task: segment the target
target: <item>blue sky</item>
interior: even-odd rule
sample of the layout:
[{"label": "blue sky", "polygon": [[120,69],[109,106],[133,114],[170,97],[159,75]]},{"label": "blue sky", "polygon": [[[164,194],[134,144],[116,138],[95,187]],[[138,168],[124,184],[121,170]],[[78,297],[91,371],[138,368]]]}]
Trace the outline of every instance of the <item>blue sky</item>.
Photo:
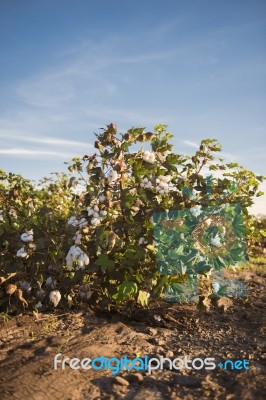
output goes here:
[{"label": "blue sky", "polygon": [[[93,151],[94,132],[107,123],[116,122],[121,132],[133,126],[145,126],[150,130],[156,123],[166,123],[175,136],[173,141],[176,152],[193,153],[196,144],[208,136],[222,141],[225,158],[238,162],[258,173],[266,174],[266,115],[265,111],[266,87],[266,2],[257,0],[207,0],[159,0],[125,1],[53,0],[2,0],[0,4],[0,168],[22,174],[29,179],[39,179],[50,172],[64,170],[64,161]],[[258,207],[266,209],[264,197]]]}]

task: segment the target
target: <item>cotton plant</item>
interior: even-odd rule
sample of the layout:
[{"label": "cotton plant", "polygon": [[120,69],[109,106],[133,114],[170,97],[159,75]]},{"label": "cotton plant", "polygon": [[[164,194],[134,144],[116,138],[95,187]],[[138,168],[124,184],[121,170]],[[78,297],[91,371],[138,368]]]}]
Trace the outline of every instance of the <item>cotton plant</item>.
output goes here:
[{"label": "cotton plant", "polygon": [[[61,287],[66,298],[74,293],[78,296],[77,286],[72,277],[82,278],[82,282],[89,282],[93,291],[93,296],[82,290],[84,300],[105,307],[124,304],[129,300],[131,305],[137,303],[146,308],[150,293],[158,297],[165,288],[173,283],[182,284],[177,273],[161,276],[158,266],[158,241],[152,240],[154,231],[154,214],[168,217],[174,229],[165,228],[166,232],[177,235],[179,246],[174,241],[173,264],[175,269],[177,256],[184,256],[186,269],[183,276],[192,270],[205,276],[210,267],[226,260],[226,250],[223,244],[227,241],[228,233],[223,239],[222,226],[215,227],[215,217],[205,210],[213,204],[219,203],[228,194],[231,215],[237,216],[232,206],[238,201],[241,207],[251,203],[250,190],[256,195],[258,191],[256,174],[220,164],[239,186],[239,190],[233,194],[228,178],[214,179],[211,194],[202,173],[203,168],[207,168],[206,159],[212,168],[219,168],[214,152],[219,151],[219,144],[214,140],[204,140],[193,157],[173,153],[173,148],[169,141],[170,135],[164,125],[156,126],[153,132],[147,132],[142,128],[133,128],[124,133],[118,133],[116,127],[112,124],[99,133],[95,154],[74,160],[70,168],[80,176],[84,177],[84,190],[78,186],[73,186],[73,177],[62,176],[57,183],[42,183],[45,189],[36,191],[20,177],[7,174],[1,178],[1,215],[10,222],[2,245],[1,270],[5,268],[16,255],[18,272],[30,274],[29,279],[38,289],[31,290],[30,296],[34,296],[30,305],[45,304],[49,299],[57,308],[61,300]],[[200,260],[193,254],[197,252],[206,252],[205,260]],[[171,248],[161,235],[165,253]],[[22,240],[22,245],[15,245],[14,237]],[[27,230],[30,226],[34,226],[34,234]],[[35,241],[39,251],[34,252]],[[210,224],[203,222],[208,216]],[[3,190],[6,181],[11,183]],[[223,193],[224,188],[228,188],[228,193]],[[31,203],[36,208],[32,213]],[[11,299],[7,295],[6,304]],[[186,251],[193,247],[194,252]],[[16,296],[13,305],[18,303]],[[183,214],[185,222],[181,224]],[[78,183],[80,178],[74,177]],[[238,219],[234,218],[236,226]]]}]

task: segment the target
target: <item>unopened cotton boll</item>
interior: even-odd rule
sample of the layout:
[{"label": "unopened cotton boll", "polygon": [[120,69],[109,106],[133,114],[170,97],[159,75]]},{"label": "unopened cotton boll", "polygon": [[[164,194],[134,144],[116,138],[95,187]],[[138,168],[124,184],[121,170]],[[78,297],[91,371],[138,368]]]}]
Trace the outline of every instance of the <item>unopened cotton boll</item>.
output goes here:
[{"label": "unopened cotton boll", "polygon": [[57,307],[61,299],[61,295],[59,291],[60,290],[55,290],[51,292],[49,296],[50,301],[53,303],[54,307]]},{"label": "unopened cotton boll", "polygon": [[25,242],[28,242],[33,241],[33,230],[28,230],[30,231],[27,231],[21,235],[21,240]]},{"label": "unopened cotton boll", "polygon": [[17,251],[16,256],[22,258],[28,258],[28,254],[24,247],[23,247]]}]

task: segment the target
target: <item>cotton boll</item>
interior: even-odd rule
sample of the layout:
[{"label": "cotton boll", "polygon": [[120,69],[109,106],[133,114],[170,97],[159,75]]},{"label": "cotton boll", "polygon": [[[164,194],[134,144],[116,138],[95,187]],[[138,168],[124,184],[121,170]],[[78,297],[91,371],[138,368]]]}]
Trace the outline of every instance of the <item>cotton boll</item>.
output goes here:
[{"label": "cotton boll", "polygon": [[33,230],[29,230],[31,231],[27,231],[21,235],[21,240],[25,242],[28,242],[33,241]]},{"label": "cotton boll", "polygon": [[84,254],[81,254],[78,261],[77,270],[81,269],[85,269],[85,266],[89,264],[89,256],[88,258],[87,254],[83,253]]},{"label": "cotton boll", "polygon": [[69,253],[66,257],[66,265],[68,270],[71,271],[72,271],[73,267],[73,260],[74,262],[72,255],[70,254]]},{"label": "cotton boll", "polygon": [[100,195],[99,198],[99,202],[101,202],[101,203],[105,201],[105,199],[106,199],[104,195]]},{"label": "cotton boll", "polygon": [[210,241],[211,245],[212,245],[216,247],[220,247],[221,245],[221,239],[217,234],[213,239],[212,237]]},{"label": "cotton boll", "polygon": [[73,216],[69,219],[68,224],[73,226],[76,227],[78,226],[79,222],[76,218],[77,217]]},{"label": "cotton boll", "polygon": [[24,247],[23,247],[17,251],[16,256],[22,258],[28,258],[28,254]]},{"label": "cotton boll", "polygon": [[218,292],[220,288],[220,284],[217,282],[213,282],[212,286],[214,294],[215,293],[217,293]]},{"label": "cotton boll", "polygon": [[197,205],[195,206],[191,208],[190,207],[190,212],[194,217],[198,217],[202,212],[201,207],[200,205]]},{"label": "cotton boll", "polygon": [[107,216],[107,212],[108,211],[104,210],[100,212],[100,216],[102,217],[106,217]]},{"label": "cotton boll", "polygon": [[73,262],[79,257],[82,252],[82,250],[77,246],[72,246],[69,250],[67,255],[66,258],[66,265],[69,271],[71,271],[73,267]]},{"label": "cotton boll", "polygon": [[94,214],[94,210],[93,209],[88,207],[87,211],[88,209],[88,216],[92,216]]},{"label": "cotton boll", "polygon": [[77,232],[74,237],[73,239],[75,240],[75,245],[81,244],[82,234],[79,232]]},{"label": "cotton boll", "polygon": [[145,241],[145,238],[143,237],[142,236],[139,240],[138,244],[141,245],[143,245]]},{"label": "cotton boll", "polygon": [[57,307],[61,299],[61,295],[59,291],[57,290],[55,290],[51,292],[49,296],[50,301],[53,303],[54,307]]},{"label": "cotton boll", "polygon": [[111,183],[117,180],[118,178],[118,173],[114,170],[112,171],[110,171],[107,177],[109,183]]},{"label": "cotton boll", "polygon": [[154,153],[149,151],[144,151],[142,155],[143,160],[146,162],[150,163],[154,163],[156,158]]},{"label": "cotton boll", "polygon": [[156,159],[155,154],[152,152],[150,152],[149,158],[148,162],[150,163],[154,163]]},{"label": "cotton boll", "polygon": [[96,226],[100,224],[101,222],[99,218],[92,218],[91,223],[92,225]]},{"label": "cotton boll", "polygon": [[4,221],[3,214],[3,210],[0,210],[0,222],[3,222]]},{"label": "cotton boll", "polygon": [[79,227],[82,228],[88,225],[88,220],[87,222],[86,218],[82,218],[79,222]]}]

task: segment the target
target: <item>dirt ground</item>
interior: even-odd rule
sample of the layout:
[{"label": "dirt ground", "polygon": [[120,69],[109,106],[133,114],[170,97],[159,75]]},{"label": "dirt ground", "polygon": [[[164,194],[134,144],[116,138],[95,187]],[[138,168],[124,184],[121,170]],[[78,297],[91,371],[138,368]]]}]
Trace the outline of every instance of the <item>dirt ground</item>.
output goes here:
[{"label": "dirt ground", "polygon": [[[249,293],[246,299],[225,299],[219,307],[213,307],[207,312],[199,315],[195,304],[159,303],[150,309],[137,311],[131,318],[118,314],[107,314],[96,315],[89,309],[66,312],[58,310],[50,314],[40,314],[39,319],[32,315],[26,315],[4,319],[0,327],[0,396],[1,400],[24,399],[33,400],[118,399],[142,399],[146,400],[167,399],[214,399],[229,400],[233,399],[250,400],[266,399],[266,329],[265,293],[266,271],[261,268],[242,271],[240,276],[248,283]],[[93,358],[101,356],[121,358],[126,355],[130,358],[149,356],[154,357],[163,356],[172,359],[186,356],[192,360],[197,357],[214,357],[216,364],[227,360],[248,360],[250,369],[234,370],[217,367],[211,371],[191,369],[170,370],[167,362],[165,370],[156,370],[151,373],[124,370],[115,375],[109,370],[73,370],[66,363],[66,369],[54,369],[54,355],[61,352],[63,357]]]}]

